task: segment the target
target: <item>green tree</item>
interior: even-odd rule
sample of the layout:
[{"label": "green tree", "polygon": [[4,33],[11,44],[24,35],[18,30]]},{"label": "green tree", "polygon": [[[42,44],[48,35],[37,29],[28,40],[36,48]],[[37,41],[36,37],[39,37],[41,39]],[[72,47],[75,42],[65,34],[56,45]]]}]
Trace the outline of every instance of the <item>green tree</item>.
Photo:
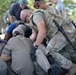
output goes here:
[{"label": "green tree", "polygon": [[[5,12],[9,9],[12,2],[17,2],[19,0],[0,0],[0,24],[4,24],[2,23],[3,21],[3,16]],[[33,6],[34,0],[27,0],[28,2],[28,6],[32,9],[34,10],[35,8]],[[72,4],[76,4],[71,0],[64,0],[65,7],[66,6],[69,4],[74,5]],[[72,15],[71,17],[76,23],[76,18],[75,20],[76,14],[76,10],[75,10]],[[48,0],[44,0],[47,2],[48,2]]]},{"label": "green tree", "polygon": [[73,14],[71,17],[74,21],[76,24],[76,9],[75,11],[74,9]]}]

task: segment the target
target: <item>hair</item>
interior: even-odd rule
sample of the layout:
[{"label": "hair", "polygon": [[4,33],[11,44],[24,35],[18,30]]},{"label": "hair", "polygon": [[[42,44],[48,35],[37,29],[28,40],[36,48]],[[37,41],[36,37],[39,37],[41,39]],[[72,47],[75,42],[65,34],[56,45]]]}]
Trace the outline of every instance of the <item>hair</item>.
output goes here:
[{"label": "hair", "polygon": [[38,2],[37,4],[35,1],[33,7],[37,9],[39,8]]},{"label": "hair", "polygon": [[37,10],[39,7],[39,2],[44,1],[42,0],[35,0],[34,3],[33,7],[34,6]]}]

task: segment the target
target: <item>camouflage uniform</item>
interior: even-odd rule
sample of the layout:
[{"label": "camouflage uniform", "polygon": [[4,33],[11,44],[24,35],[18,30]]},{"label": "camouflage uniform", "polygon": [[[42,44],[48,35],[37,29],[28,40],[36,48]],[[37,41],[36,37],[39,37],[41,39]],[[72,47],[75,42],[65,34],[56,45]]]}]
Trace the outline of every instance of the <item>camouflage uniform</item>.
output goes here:
[{"label": "camouflage uniform", "polygon": [[[33,11],[33,15],[32,13],[30,20],[31,18],[30,24],[32,27],[33,28],[37,31],[39,30],[37,29],[36,25],[34,25],[33,21],[32,23],[32,18],[34,14],[38,12],[42,12],[45,16],[45,20],[43,21],[45,21],[46,33],[46,38],[50,39],[49,40],[49,44],[48,42],[47,49],[48,47],[49,51],[55,59],[56,61],[57,59],[57,61],[60,65],[62,67],[66,69],[69,69],[70,68],[72,64],[70,60],[67,59],[60,54],[59,55],[59,51],[63,51],[61,50],[66,46],[67,42],[64,36],[58,31],[56,26],[54,24],[52,20],[55,19],[58,24],[63,27],[64,30],[72,42],[74,41],[74,37],[73,39],[74,35],[74,33],[75,29],[73,25],[71,24],[68,23],[70,22],[66,22],[60,15],[57,10],[56,11],[53,7],[49,7],[45,10],[39,9],[34,12]],[[52,11],[49,11],[50,10]]]}]

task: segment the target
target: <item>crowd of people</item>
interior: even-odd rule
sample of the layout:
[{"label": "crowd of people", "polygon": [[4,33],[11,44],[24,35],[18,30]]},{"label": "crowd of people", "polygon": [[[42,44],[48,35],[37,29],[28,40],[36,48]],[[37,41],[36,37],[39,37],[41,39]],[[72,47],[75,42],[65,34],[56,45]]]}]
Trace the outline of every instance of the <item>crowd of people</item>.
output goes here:
[{"label": "crowd of people", "polygon": [[[76,34],[75,36],[76,29],[72,23],[70,18],[68,17],[67,16],[63,2],[60,1],[62,0],[49,0],[47,4],[44,0],[34,0],[33,6],[37,9],[33,11],[27,6],[28,2],[25,0],[20,0],[16,3],[13,3],[8,11],[9,11],[9,20],[10,24],[5,34],[4,41],[8,43],[4,43],[0,58],[0,67],[2,67],[0,70],[0,75],[76,75],[76,49],[74,45],[74,44],[76,41]],[[56,4],[56,8],[51,5]]]}]

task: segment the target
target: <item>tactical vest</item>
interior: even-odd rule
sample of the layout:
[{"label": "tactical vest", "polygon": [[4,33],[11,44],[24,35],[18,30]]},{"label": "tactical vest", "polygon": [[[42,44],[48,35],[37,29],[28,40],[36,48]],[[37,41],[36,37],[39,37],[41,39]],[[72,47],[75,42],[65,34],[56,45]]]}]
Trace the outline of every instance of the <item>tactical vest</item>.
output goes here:
[{"label": "tactical vest", "polygon": [[58,30],[53,21],[53,19],[61,26],[62,26],[65,32],[69,32],[70,34],[70,31],[74,31],[74,29],[70,23],[68,19],[68,21],[65,20],[55,8],[51,6],[52,7],[48,7],[46,10],[40,9],[36,9],[38,10],[34,11],[30,18],[30,24],[32,27],[33,28],[34,28],[37,32],[38,30],[36,26],[33,22],[33,15],[38,12],[42,12],[45,16],[45,20],[43,21],[45,21],[46,33],[46,37],[49,38],[53,37],[57,32],[58,34]]},{"label": "tactical vest", "polygon": [[[30,24],[32,27],[33,28],[37,31],[37,29],[36,24],[35,26],[32,20],[34,14],[38,12],[42,12],[45,16],[45,23],[46,31],[46,35],[49,39],[50,38],[58,32],[56,31],[58,31],[56,26],[54,24],[52,20],[55,19],[59,25],[61,25],[63,21],[63,19],[60,15],[58,11],[52,7],[49,7],[45,10],[39,9],[33,12],[33,15],[32,13],[30,20],[31,18]],[[51,34],[51,35],[50,36],[50,34]]]}]

